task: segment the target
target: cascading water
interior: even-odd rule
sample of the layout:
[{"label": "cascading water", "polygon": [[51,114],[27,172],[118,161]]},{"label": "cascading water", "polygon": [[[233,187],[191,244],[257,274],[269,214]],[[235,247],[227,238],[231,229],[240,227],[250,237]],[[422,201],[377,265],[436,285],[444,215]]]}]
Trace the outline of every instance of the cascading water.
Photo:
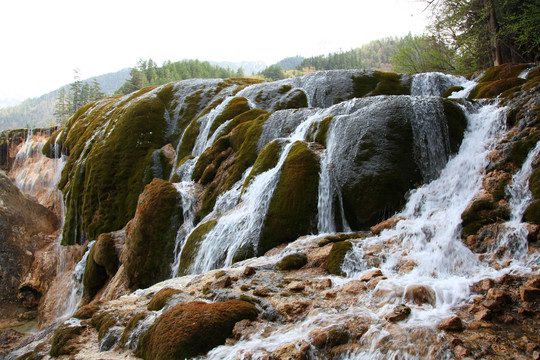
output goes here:
[{"label": "cascading water", "polygon": [[[88,244],[88,248],[87,250],[81,259],[76,265],[72,273],[71,274],[69,282],[66,287],[69,291],[67,296],[60,298],[58,304],[56,318],[61,320],[66,319],[72,316],[78,308],[83,296],[83,277],[90,251],[95,242],[94,240]],[[65,257],[61,253],[59,259]]]},{"label": "cascading water", "polygon": [[[411,306],[413,310],[408,321],[399,325],[412,335],[420,327],[426,329],[423,336],[438,336],[434,328],[438,322],[452,314],[456,306],[466,301],[470,294],[470,285],[486,277],[494,275],[494,270],[488,264],[481,261],[461,242],[460,233],[461,214],[480,189],[489,151],[494,148],[503,129],[505,109],[492,104],[473,110],[469,115],[469,125],[459,152],[442,170],[439,178],[412,192],[404,210],[396,216],[401,219],[393,230],[385,230],[378,236],[363,239],[355,244],[354,251],[350,252],[345,261],[344,268],[348,275],[346,282],[357,280],[370,269],[363,258],[369,247],[378,246],[385,251],[377,255],[382,261],[380,268],[388,279],[380,281],[374,291],[360,297],[354,305],[338,313],[318,312],[302,321],[270,335],[254,336],[231,347],[218,347],[208,354],[209,359],[231,359],[249,355],[256,358],[274,350],[294,338],[297,343],[310,340],[310,332],[326,323],[338,324],[361,313],[370,318],[371,324],[369,330],[363,335],[362,349],[340,358],[350,359],[419,358],[419,349],[413,349],[418,340],[394,338],[383,325],[380,317],[398,303],[407,301],[406,295],[412,289],[420,287],[428,289],[434,296],[432,304]],[[511,196],[516,204],[522,205],[522,194],[528,191],[525,179],[530,175],[530,162],[538,157],[538,146],[530,154],[522,169],[515,177],[509,192],[516,191]],[[420,357],[450,358],[449,353],[435,347],[426,349]],[[401,265],[413,263],[415,268],[409,272],[399,271]],[[314,359],[325,358],[312,348],[306,352]],[[521,215],[515,215],[517,223]]]},{"label": "cascading water", "polygon": [[[265,314],[249,325],[257,329],[230,345],[217,346],[203,357],[210,359],[261,359],[293,341],[311,359],[325,359],[329,353],[313,344],[314,331],[362,321],[366,329],[354,340],[355,346],[333,358],[342,359],[452,358],[445,336],[437,327],[440,321],[455,313],[458,307],[472,301],[471,286],[486,278],[493,278],[517,269],[530,273],[533,263],[528,256],[525,224],[520,223],[523,212],[530,200],[527,181],[540,151],[540,143],[533,149],[507,189],[512,219],[498,225],[497,240],[487,254],[474,254],[461,240],[461,215],[481,190],[489,153],[497,145],[504,126],[505,109],[493,104],[458,101],[467,116],[467,127],[457,155],[452,143],[445,105],[439,97],[445,87],[461,86],[464,90],[454,92],[451,97],[464,97],[473,86],[465,78],[436,74],[420,74],[412,78],[411,96],[378,96],[340,101],[343,89],[339,87],[326,93],[320,89],[335,83],[336,72],[322,72],[299,79],[289,79],[271,84],[269,92],[264,84],[249,86],[234,95],[246,97],[251,108],[266,105],[264,91],[285,97],[296,89],[306,94],[309,105],[324,107],[276,111],[268,115],[256,145],[258,154],[268,144],[275,141],[280,145],[275,165],[255,176],[250,175],[255,165],[245,170],[240,180],[218,197],[212,211],[197,223],[196,215],[205,189],[191,178],[199,156],[212,146],[231,119],[218,126],[212,122],[230,102],[233,92],[213,110],[198,118],[199,132],[192,153],[171,174],[182,202],[184,222],[178,231],[170,279],[147,289],[142,289],[107,306],[113,307],[122,302],[144,311],[143,319],[136,324],[123,349],[135,352],[140,338],[158,317],[178,302],[174,299],[162,310],[155,312],[146,310],[147,301],[166,286],[184,290],[181,301],[238,298],[238,293],[257,296],[256,302]],[[320,240],[339,232],[351,232],[351,209],[344,191],[348,180],[367,175],[354,168],[359,161],[370,176],[379,177],[377,144],[388,142],[394,131],[405,137],[411,134],[408,144],[417,182],[410,185],[406,203],[394,218],[395,225],[377,235],[351,234],[352,250],[347,253],[342,267],[345,277],[330,276],[317,265],[295,272],[270,271],[283,256],[316,248],[324,254]],[[319,159],[320,169],[317,198],[316,235],[305,236],[264,256],[233,264],[235,255],[248,244],[257,253],[257,242],[284,164],[295,141],[304,141]],[[70,298],[60,312],[66,316],[72,315],[80,300],[82,274],[89,251],[75,267]],[[220,267],[237,282],[230,288],[213,289],[214,293],[204,293],[218,276],[207,272]],[[190,236],[205,225],[211,228],[201,236],[188,266],[182,262],[182,253]],[[412,312],[406,320],[391,324],[384,316],[398,304],[407,304]],[[118,340],[123,325],[111,327],[101,341],[100,351],[108,351]],[[166,115],[171,130],[176,122],[184,99],[179,99]],[[375,269],[385,276],[370,284],[362,278]],[[254,266],[259,277],[249,283],[249,275],[242,275],[245,266]],[[409,297],[417,288],[425,293],[425,301],[418,303]],[[254,295],[257,286],[271,288],[271,294]],[[104,134],[94,134],[87,143],[88,148]],[[175,279],[182,265],[189,276]],[[305,282],[305,290],[292,287],[295,282]],[[309,309],[298,316],[295,312],[304,305]],[[318,139],[319,130],[325,126],[328,131]],[[311,296],[312,306],[302,300]],[[365,72],[349,71],[357,77]]]},{"label": "cascading water", "polygon": [[533,163],[537,160],[540,153],[540,141],[529,153],[521,169],[512,177],[512,181],[506,188],[506,192],[509,196],[509,203],[511,211],[509,221],[499,225],[500,230],[497,234],[497,240],[489,253],[497,254],[499,251],[507,254],[502,260],[506,261],[508,258],[513,259],[522,260],[526,257],[528,252],[527,235],[528,233],[527,224],[522,222],[523,215],[527,207],[532,202],[532,195],[529,189],[529,177],[531,176]]}]

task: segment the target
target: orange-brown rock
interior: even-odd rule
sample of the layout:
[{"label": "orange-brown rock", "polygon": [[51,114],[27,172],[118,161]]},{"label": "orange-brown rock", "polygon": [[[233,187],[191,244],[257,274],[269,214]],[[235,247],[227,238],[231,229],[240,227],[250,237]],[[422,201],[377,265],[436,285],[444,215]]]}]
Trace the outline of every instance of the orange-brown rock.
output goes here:
[{"label": "orange-brown rock", "polygon": [[371,227],[370,230],[371,230],[373,234],[378,235],[384,230],[394,228],[397,223],[403,219],[403,217],[397,216],[396,216],[379,223],[378,224]]},{"label": "orange-brown rock", "polygon": [[450,331],[459,331],[463,330],[463,324],[460,318],[456,316],[452,316],[444,320],[439,324],[439,328],[443,330]]}]

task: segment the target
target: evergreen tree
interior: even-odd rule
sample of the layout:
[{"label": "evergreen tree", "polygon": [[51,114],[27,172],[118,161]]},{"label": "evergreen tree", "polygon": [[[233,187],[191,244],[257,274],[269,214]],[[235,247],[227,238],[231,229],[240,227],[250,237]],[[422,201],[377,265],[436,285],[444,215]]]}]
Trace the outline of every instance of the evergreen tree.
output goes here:
[{"label": "evergreen tree", "polygon": [[90,86],[89,93],[89,101],[95,101],[101,99],[105,97],[105,95],[101,89],[100,85],[98,80],[94,78]]},{"label": "evergreen tree", "polygon": [[66,92],[64,87],[62,87],[59,92],[55,105],[54,116],[58,124],[62,125],[66,123],[69,118],[71,114],[70,108],[68,102],[68,100],[66,96]]},{"label": "evergreen tree", "polygon": [[74,81],[70,85],[68,97],[68,103],[72,113],[74,114],[83,104],[82,94],[83,88],[83,84],[80,78],[80,71],[77,67],[74,71]]}]

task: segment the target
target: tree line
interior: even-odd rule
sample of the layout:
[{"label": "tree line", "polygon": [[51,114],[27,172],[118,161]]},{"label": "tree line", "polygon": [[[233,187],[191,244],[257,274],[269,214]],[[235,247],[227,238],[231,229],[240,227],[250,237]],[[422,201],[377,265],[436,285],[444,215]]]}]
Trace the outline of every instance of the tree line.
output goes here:
[{"label": "tree line", "polygon": [[82,82],[79,69],[74,69],[74,81],[69,85],[67,93],[65,87],[61,87],[55,104],[54,115],[57,123],[61,125],[65,123],[79,108],[93,101],[98,100],[106,96],[101,89],[99,82],[95,78],[90,82]]},{"label": "tree line", "polygon": [[236,71],[230,69],[212,65],[209,62],[196,60],[187,60],[176,62],[167,61],[159,68],[153,59],[145,60],[140,59],[135,68],[130,71],[130,77],[116,92],[117,95],[124,95],[140,89],[147,86],[161,85],[169,82],[197,78],[220,78],[243,77],[244,73],[241,68]]}]

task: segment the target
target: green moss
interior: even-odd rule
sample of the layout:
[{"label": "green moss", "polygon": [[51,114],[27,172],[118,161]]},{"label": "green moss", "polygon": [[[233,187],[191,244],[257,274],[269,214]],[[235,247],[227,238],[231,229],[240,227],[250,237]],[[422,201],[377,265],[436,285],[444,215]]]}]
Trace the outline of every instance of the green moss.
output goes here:
[{"label": "green moss", "polygon": [[187,270],[195,258],[198,250],[202,242],[206,236],[209,231],[216,225],[217,221],[218,220],[214,219],[199,225],[191,234],[187,239],[181,254],[179,267],[178,272],[178,276],[182,276],[187,274]]},{"label": "green moss", "polygon": [[529,179],[529,188],[532,194],[535,199],[540,199],[540,164],[538,164],[534,169]]},{"label": "green moss", "polygon": [[307,140],[316,142],[326,147],[326,142],[328,130],[330,126],[332,120],[334,117],[333,115],[313,124],[310,130],[310,134]]},{"label": "green moss", "polygon": [[159,281],[165,280],[170,274],[169,264],[172,262],[177,231],[183,221],[182,214],[181,200],[177,191],[173,184],[160,179],[154,179],[145,189],[139,199],[137,211],[126,236],[126,247],[124,251],[124,267],[132,285],[138,287],[147,287]]},{"label": "green moss", "polygon": [[57,327],[52,338],[51,346],[49,354],[53,357],[58,357],[64,355],[73,355],[72,352],[74,351],[77,344],[75,342],[78,336],[80,336],[85,329],[85,326],[76,326],[69,324],[63,324]]},{"label": "green moss", "polygon": [[462,219],[462,235],[466,237],[477,233],[480,228],[486,225],[509,219],[509,211],[507,208],[499,207],[491,201],[486,199],[480,199],[473,202],[463,213],[461,217]]},{"label": "green moss", "polygon": [[400,75],[395,73],[387,72],[379,72],[377,75],[380,81],[376,89],[372,92],[371,96],[382,95],[410,95],[410,84],[404,85]]},{"label": "green moss", "polygon": [[540,66],[536,66],[536,68],[530,71],[527,76],[527,79],[531,80],[532,79],[536,78],[540,76]]},{"label": "green moss", "polygon": [[232,119],[241,114],[250,110],[249,104],[247,99],[243,97],[234,97],[229,103],[226,107],[214,120],[210,128],[209,135],[213,134],[216,129],[222,124],[226,121]]},{"label": "green moss", "polygon": [[172,296],[183,292],[179,289],[169,288],[164,288],[157,292],[149,303],[147,307],[148,311],[158,311],[167,305],[167,303]]},{"label": "green moss", "polygon": [[299,89],[295,89],[289,93],[286,97],[278,102],[275,107],[275,110],[292,109],[298,109],[308,107],[308,100],[307,96],[305,92]]},{"label": "green moss", "polygon": [[126,345],[132,332],[140,321],[145,319],[148,313],[144,312],[139,312],[134,315],[128,322],[123,332],[121,337],[120,342],[122,345]]},{"label": "green moss", "polygon": [[92,239],[100,234],[122,228],[134,215],[137,199],[145,184],[145,169],[151,160],[152,152],[162,146],[167,125],[164,116],[164,105],[158,97],[150,96],[139,98],[134,94],[128,99],[110,99],[102,101],[78,112],[67,125],[64,133],[68,135],[63,143],[63,152],[70,154],[58,186],[63,190],[66,206],[66,219],[63,236],[63,244],[72,244],[84,238],[84,232]]},{"label": "green moss", "polygon": [[80,307],[73,315],[74,318],[81,319],[90,319],[100,308],[101,303],[102,302],[98,301],[97,302],[93,302],[84,306]]},{"label": "green moss", "polygon": [[292,241],[302,235],[316,232],[316,223],[318,188],[320,166],[318,157],[302,142],[297,141],[292,146],[282,167],[280,177],[271,201],[264,221],[258,246],[258,255],[262,255],[274,246]]},{"label": "green moss", "polygon": [[492,193],[493,198],[495,202],[499,201],[505,198],[506,194],[506,187],[508,184],[510,180],[510,178],[504,178],[499,181],[498,182]]},{"label": "green moss", "polygon": [[487,70],[484,74],[480,80],[480,82],[495,81],[503,79],[514,78],[516,77],[530,66],[526,64],[517,64],[507,63],[501,65],[492,67]]},{"label": "green moss", "polygon": [[319,247],[322,247],[330,243],[342,242],[343,241],[351,239],[356,239],[368,237],[372,235],[371,233],[343,233],[339,234],[336,234],[325,236],[318,244]]},{"label": "green moss", "polygon": [[292,86],[287,84],[288,85],[284,85],[279,89],[278,93],[280,94],[284,94],[288,92],[292,89]]},{"label": "green moss", "polygon": [[291,254],[284,257],[275,265],[278,270],[285,271],[294,270],[302,268],[303,266],[307,264],[307,256],[302,253],[294,253],[296,254]]},{"label": "green moss", "polygon": [[250,173],[249,174],[244,183],[242,192],[256,176],[275,167],[277,165],[283,146],[282,141],[278,140],[273,140],[264,146],[262,150],[259,153]]},{"label": "green moss", "polygon": [[[475,99],[486,98],[494,98],[502,94],[508,90],[513,89],[512,92],[519,89],[520,86],[524,84],[526,80],[519,78],[507,78],[489,82],[483,82],[478,84],[470,93],[469,98]],[[507,92],[506,95],[507,97],[511,94]]]},{"label": "green moss", "polygon": [[[43,146],[42,151],[43,155],[44,155],[49,158],[55,158],[59,156],[61,154],[56,153],[57,146],[56,143],[58,136],[61,132],[60,128],[54,132],[53,133],[45,143]],[[61,150],[61,144],[59,144],[60,148],[59,150]]]},{"label": "green moss", "polygon": [[463,139],[464,133],[467,126],[467,119],[461,107],[457,105],[454,101],[445,99],[443,102],[443,107],[448,126],[449,134],[450,148],[453,153],[457,152]]},{"label": "green moss", "polygon": [[540,75],[529,79],[527,83],[523,85],[522,89],[525,91],[529,91],[533,89],[539,85],[540,83]]},{"label": "green moss", "polygon": [[528,206],[524,214],[523,219],[525,221],[533,224],[540,225],[540,200],[535,200]]},{"label": "green moss", "polygon": [[98,332],[98,339],[100,342],[107,333],[109,329],[118,324],[119,320],[113,313],[105,311],[97,312],[92,316],[91,320],[91,324]]},{"label": "green moss", "polygon": [[511,157],[510,159],[517,167],[521,167],[528,155],[531,150],[536,144],[540,139],[540,130],[537,130],[528,135],[525,139],[518,140],[513,144]]},{"label": "green moss", "polygon": [[341,268],[346,255],[348,251],[352,249],[352,243],[349,241],[341,241],[333,244],[332,248],[329,255],[328,267],[327,268],[329,273],[335,275],[343,276],[344,274]]},{"label": "green moss", "polygon": [[94,250],[94,254],[93,258],[96,264],[105,268],[108,276],[111,277],[115,275],[117,270],[119,266],[119,262],[118,255],[115,248],[115,243],[110,233],[108,233],[99,235],[97,240],[92,250]]},{"label": "green moss", "polygon": [[448,98],[454,92],[460,91],[465,89],[461,86],[453,86],[451,87],[445,91],[442,95],[443,98]]},{"label": "green moss", "polygon": [[90,251],[88,256],[86,265],[83,277],[84,292],[92,298],[96,295],[99,290],[104,286],[108,278],[106,269],[102,266],[98,265],[94,260],[95,246],[93,246]]},{"label": "green moss", "polygon": [[352,77],[353,81],[353,96],[358,97],[382,95],[410,95],[410,84],[403,82],[400,75],[395,73],[375,71],[371,74],[368,74]]},{"label": "green moss", "polygon": [[244,122],[238,125],[227,135],[218,139],[215,144],[201,155],[194,171],[193,179],[200,182],[199,173],[201,178],[209,165],[215,166],[215,176],[205,178],[204,182],[210,182],[203,195],[201,211],[201,217],[205,216],[212,211],[213,207],[218,196],[233,185],[242,178],[243,172],[253,165],[257,157],[257,143],[262,131],[262,127],[264,123],[271,114],[266,113],[253,120]]},{"label": "green moss", "polygon": [[247,243],[242,246],[236,250],[233,256],[232,261],[234,263],[248,259],[256,256],[254,248],[252,244],[251,243]]}]

